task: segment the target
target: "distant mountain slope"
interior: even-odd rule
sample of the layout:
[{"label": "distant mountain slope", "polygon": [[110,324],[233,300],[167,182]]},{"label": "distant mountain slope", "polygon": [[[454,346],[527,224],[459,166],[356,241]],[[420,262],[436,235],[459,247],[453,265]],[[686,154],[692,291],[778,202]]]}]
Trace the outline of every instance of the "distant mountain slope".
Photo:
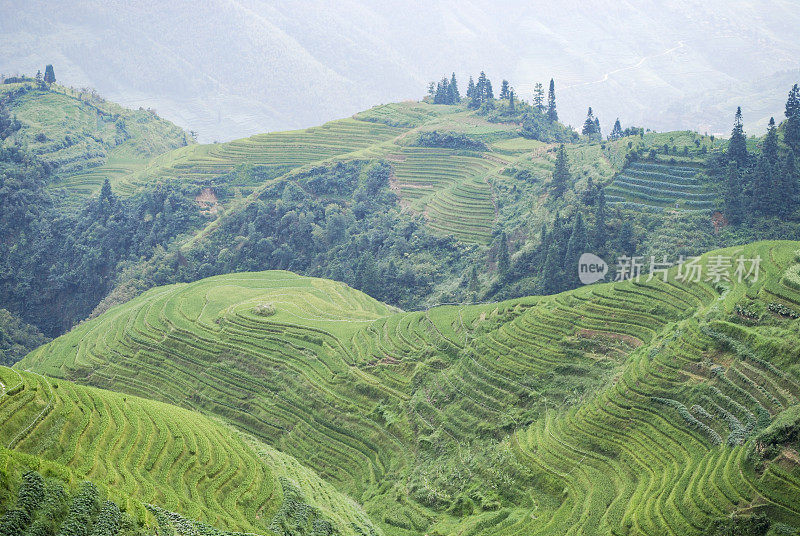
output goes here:
[{"label": "distant mountain slope", "polygon": [[[800,52],[795,30],[800,24],[800,12],[795,1],[760,2],[715,0],[708,2],[613,2],[608,0],[553,2],[486,1],[417,3],[364,1],[284,3],[260,0],[151,3],[103,2],[88,0],[66,4],[44,0],[12,0],[0,6],[0,73],[33,73],[47,63],[55,64],[57,78],[68,85],[93,87],[123,105],[152,107],[182,127],[199,131],[202,141],[228,140],[260,132],[300,128],[343,117],[377,104],[419,97],[428,82],[456,70],[464,92],[467,76],[485,70],[498,87],[501,78],[508,78],[523,98],[530,99],[534,82],[555,78],[563,119],[578,126],[588,105],[593,105],[607,131],[615,118],[661,130],[690,129],[713,132],[728,132],[730,99],[737,101],[761,132],[764,118],[782,112],[781,100],[759,86],[759,81],[788,70],[797,82]],[[724,99],[708,99],[724,90]]]},{"label": "distant mountain slope", "polygon": [[797,439],[800,381],[795,340],[800,307],[798,242],[762,242],[706,254],[701,262],[707,266],[719,257],[761,258],[759,274],[713,282],[655,278],[591,286],[558,295],[471,306],[445,306],[418,312],[398,313],[341,284],[275,272],[235,274],[155,290],[110,311],[36,351],[17,367],[175,402],[216,414],[308,464],[341,490],[363,502],[373,521],[388,534],[613,534],[701,534],[747,515],[764,514],[778,535],[800,527],[800,466]]},{"label": "distant mountain slope", "polygon": [[77,91],[56,85],[41,88],[36,83],[0,84],[0,101],[8,114],[16,118],[22,127],[2,142],[4,146],[18,145],[50,166],[58,187],[78,182],[77,192],[88,193],[98,190],[104,178],[129,173],[141,167],[148,159],[192,142],[191,138],[180,128],[147,110],[130,110],[100,97],[94,92]]}]

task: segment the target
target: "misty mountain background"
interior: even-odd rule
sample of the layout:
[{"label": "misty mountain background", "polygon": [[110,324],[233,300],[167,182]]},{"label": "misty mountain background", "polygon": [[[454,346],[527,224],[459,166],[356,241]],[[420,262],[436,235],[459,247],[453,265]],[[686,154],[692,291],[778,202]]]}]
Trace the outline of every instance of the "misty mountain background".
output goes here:
[{"label": "misty mountain background", "polygon": [[787,91],[800,77],[800,0],[768,1],[720,0],[658,2],[654,1],[439,1],[413,2],[361,0],[285,2],[253,0],[154,1],[78,0],[71,2],[36,0],[0,0],[0,74],[32,74],[52,62],[59,84],[95,88],[101,95],[130,107],[150,107],[181,126],[198,132],[200,141],[224,141],[260,132],[308,127],[380,104],[424,97],[429,82],[455,70],[463,94],[468,77],[484,69],[499,91],[501,78],[507,78],[522,99],[530,100],[534,82],[555,79],[559,114],[563,121],[578,127],[592,105],[606,135],[617,116],[625,127],[633,124],[659,130],[687,129],[728,134],[736,105],[742,105],[748,134],[764,132],[769,117],[782,118]]}]

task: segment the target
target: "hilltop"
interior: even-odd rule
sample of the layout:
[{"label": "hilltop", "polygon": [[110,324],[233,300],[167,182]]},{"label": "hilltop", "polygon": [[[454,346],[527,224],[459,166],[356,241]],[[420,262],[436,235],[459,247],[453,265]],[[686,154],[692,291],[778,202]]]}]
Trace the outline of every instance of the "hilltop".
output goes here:
[{"label": "hilltop", "polygon": [[360,504],[385,534],[648,533],[703,533],[744,527],[752,515],[764,515],[774,534],[790,533],[800,525],[800,468],[796,438],[800,381],[795,340],[800,307],[798,242],[761,242],[747,246],[709,252],[700,261],[707,266],[719,258],[761,259],[757,279],[752,271],[740,280],[729,270],[729,280],[681,280],[673,268],[668,276],[590,286],[552,296],[532,297],[482,305],[444,306],[416,312],[399,312],[339,283],[278,272],[232,274],[152,290],[99,316],[27,356],[16,368],[173,403],[220,418],[297,459]]},{"label": "hilltop", "polygon": [[[82,170],[48,163],[56,157],[15,142],[51,132],[23,112],[39,101],[59,118],[74,104],[98,121],[83,120],[91,140],[108,140],[105,110],[117,109],[99,99],[70,96],[55,85],[48,91],[32,88],[29,103],[10,101],[20,127],[6,138],[11,215],[1,230],[19,245],[4,252],[7,268],[0,289],[4,307],[48,336],[58,335],[84,318],[98,314],[155,286],[233,272],[283,268],[305,275],[341,280],[391,305],[412,309],[443,302],[488,301],[572,289],[579,283],[564,267],[571,266],[578,248],[610,259],[634,255],[693,255],[709,249],[767,238],[800,238],[795,200],[779,219],[756,208],[744,223],[725,219],[727,141],[692,132],[653,133],[639,127],[617,128],[604,140],[598,131],[582,135],[553,119],[541,107],[511,98],[478,100],[473,97],[438,105],[434,94],[421,101],[381,105],[347,118],[304,130],[262,134],[227,143],[200,145],[147,111],[118,111],[127,123],[143,120],[141,130],[103,149],[103,157],[87,160]],[[765,138],[746,140],[751,169]],[[125,166],[118,158],[135,153]]]},{"label": "hilltop", "polygon": [[[129,173],[143,165],[150,158],[192,142],[191,137],[177,126],[160,118],[151,110],[130,110],[102,98],[95,91],[29,82],[0,84],[0,102],[7,113],[19,122],[20,128],[1,141],[5,147],[20,146],[27,152],[35,156],[52,170],[54,187],[67,187],[71,190],[75,175],[84,189],[77,187],[74,191],[87,193],[99,190],[103,178],[109,174]],[[95,169],[102,165],[102,173]]]}]

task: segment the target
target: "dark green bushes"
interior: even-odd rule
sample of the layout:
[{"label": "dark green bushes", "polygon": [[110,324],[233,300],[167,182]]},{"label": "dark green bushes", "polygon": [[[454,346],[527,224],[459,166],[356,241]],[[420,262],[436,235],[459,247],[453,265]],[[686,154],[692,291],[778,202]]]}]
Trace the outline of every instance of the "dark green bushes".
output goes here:
[{"label": "dark green bushes", "polygon": [[451,133],[445,132],[431,131],[429,132],[422,132],[419,136],[416,142],[416,146],[427,147],[436,147],[482,151],[487,149],[487,146],[482,142],[469,137],[463,134]]}]

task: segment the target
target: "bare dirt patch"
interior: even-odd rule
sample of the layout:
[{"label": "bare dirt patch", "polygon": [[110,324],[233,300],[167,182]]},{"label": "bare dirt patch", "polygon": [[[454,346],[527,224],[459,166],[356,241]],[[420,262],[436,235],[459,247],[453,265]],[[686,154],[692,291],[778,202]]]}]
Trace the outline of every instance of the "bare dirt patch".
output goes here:
[{"label": "bare dirt patch", "polygon": [[642,345],[642,341],[637,338],[630,335],[596,330],[592,330],[583,328],[577,331],[578,336],[586,338],[605,338],[622,341],[634,347],[638,347]]},{"label": "bare dirt patch", "polygon": [[195,198],[196,203],[202,212],[212,215],[216,215],[219,211],[220,207],[217,196],[215,194],[212,189],[207,187],[202,190]]}]

